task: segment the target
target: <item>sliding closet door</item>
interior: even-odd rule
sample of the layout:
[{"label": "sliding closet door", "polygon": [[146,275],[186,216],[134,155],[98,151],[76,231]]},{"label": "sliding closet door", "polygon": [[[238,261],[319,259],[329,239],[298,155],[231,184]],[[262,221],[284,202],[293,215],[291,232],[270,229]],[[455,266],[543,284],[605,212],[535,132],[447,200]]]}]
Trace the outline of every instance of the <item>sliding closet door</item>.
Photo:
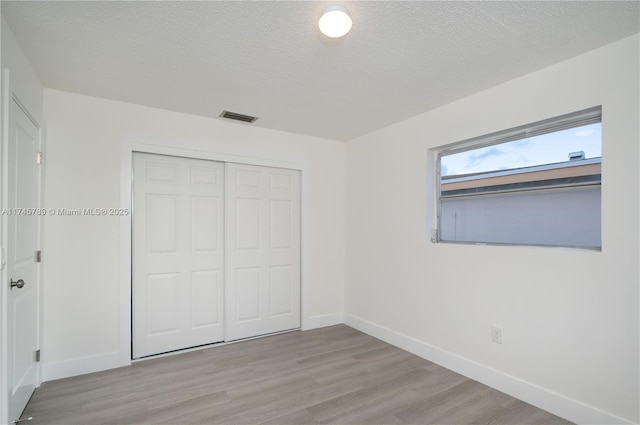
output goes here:
[{"label": "sliding closet door", "polygon": [[227,258],[226,282],[227,294],[227,340],[234,340],[296,328],[300,327],[300,171],[226,163]]},{"label": "sliding closet door", "polygon": [[134,153],[133,203],[133,345],[135,358],[216,342],[224,340],[224,163],[150,154]]}]

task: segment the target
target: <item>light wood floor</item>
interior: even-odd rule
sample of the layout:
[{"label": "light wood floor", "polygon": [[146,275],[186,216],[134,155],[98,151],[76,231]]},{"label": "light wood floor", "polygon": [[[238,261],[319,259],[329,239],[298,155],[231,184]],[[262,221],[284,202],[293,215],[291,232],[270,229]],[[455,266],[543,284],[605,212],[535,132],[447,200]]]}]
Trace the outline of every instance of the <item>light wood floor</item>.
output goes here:
[{"label": "light wood floor", "polygon": [[135,363],[131,366],[82,376],[48,382],[37,388],[23,416],[33,416],[32,424],[96,425],[107,424],[409,424],[569,424],[560,418],[346,326],[340,325],[306,332],[294,332]]}]

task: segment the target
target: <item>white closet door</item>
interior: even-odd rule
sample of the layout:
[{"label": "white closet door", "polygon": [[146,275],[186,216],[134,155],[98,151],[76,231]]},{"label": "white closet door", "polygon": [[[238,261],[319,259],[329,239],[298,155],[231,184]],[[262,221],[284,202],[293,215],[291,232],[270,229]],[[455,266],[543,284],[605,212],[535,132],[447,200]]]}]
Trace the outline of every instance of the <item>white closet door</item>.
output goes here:
[{"label": "white closet door", "polygon": [[226,163],[227,258],[226,268],[227,320],[227,341],[236,340],[300,327],[300,171]]},{"label": "white closet door", "polygon": [[217,342],[224,340],[224,217],[224,164],[217,162],[148,154],[134,153],[133,206],[133,296],[134,358]]}]

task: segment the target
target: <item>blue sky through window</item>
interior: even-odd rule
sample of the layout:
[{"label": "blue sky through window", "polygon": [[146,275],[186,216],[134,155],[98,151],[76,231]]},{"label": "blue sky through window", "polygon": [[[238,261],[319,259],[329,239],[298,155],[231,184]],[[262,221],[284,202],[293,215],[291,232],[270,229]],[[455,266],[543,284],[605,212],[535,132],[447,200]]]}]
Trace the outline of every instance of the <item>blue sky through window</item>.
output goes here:
[{"label": "blue sky through window", "polygon": [[586,159],[591,158],[601,157],[602,153],[601,134],[601,122],[545,134],[463,152],[442,156],[441,161],[441,176],[447,176],[503,170],[564,162],[568,161],[570,152],[584,151]]}]

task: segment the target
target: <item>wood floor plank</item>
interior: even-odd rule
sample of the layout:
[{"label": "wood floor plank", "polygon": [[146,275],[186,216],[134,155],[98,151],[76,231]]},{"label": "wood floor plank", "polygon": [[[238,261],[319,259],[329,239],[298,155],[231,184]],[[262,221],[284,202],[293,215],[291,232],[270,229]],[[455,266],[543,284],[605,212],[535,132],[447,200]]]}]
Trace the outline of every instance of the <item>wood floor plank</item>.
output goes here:
[{"label": "wood floor plank", "polygon": [[303,332],[299,331],[137,362],[128,367],[44,383],[34,394],[23,415],[34,417],[30,424],[90,425],[277,424],[483,424],[562,425],[570,423],[530,405],[344,325]]}]

